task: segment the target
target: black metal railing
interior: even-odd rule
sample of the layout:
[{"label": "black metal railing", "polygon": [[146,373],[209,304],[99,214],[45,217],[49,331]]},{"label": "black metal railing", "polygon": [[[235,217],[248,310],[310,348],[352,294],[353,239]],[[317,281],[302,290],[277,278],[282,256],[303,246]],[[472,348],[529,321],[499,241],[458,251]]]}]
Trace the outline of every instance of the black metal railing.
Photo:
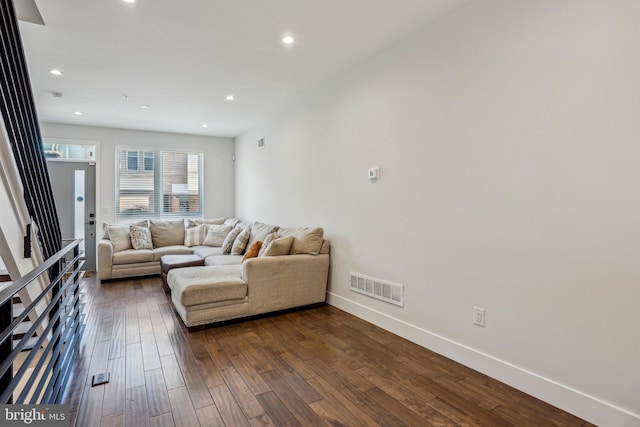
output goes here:
[{"label": "black metal railing", "polygon": [[[81,269],[84,262],[80,257],[78,246],[81,240],[75,240],[35,269],[0,292],[0,403],[41,404],[53,404],[61,402],[68,381],[84,330],[80,293]],[[43,290],[23,312],[13,318],[13,298],[23,289],[46,276],[53,268],[60,272]],[[19,341],[13,341],[14,330],[35,310],[36,306],[40,306],[39,317],[34,321],[31,317],[32,325]],[[28,352],[23,351],[29,341],[37,335],[37,341]],[[70,252],[74,253],[73,259],[65,262],[65,256]],[[46,304],[46,308],[42,309],[42,304]]]},{"label": "black metal railing", "polygon": [[[12,0],[0,0],[0,92],[2,99],[0,103],[0,110],[24,190],[24,197],[29,214],[37,225],[38,239],[41,245],[44,259],[47,259],[60,250],[62,245],[60,227],[42,144],[42,140],[25,58]],[[25,238],[25,254],[29,254],[30,241]]]}]

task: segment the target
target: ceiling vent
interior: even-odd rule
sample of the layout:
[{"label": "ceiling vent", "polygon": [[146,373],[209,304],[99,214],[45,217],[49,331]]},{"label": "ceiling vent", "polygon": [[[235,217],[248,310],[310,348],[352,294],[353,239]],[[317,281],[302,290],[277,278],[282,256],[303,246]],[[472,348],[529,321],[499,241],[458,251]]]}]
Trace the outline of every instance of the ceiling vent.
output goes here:
[{"label": "ceiling vent", "polygon": [[354,273],[350,273],[350,289],[353,291],[403,307],[404,305],[404,293],[403,286],[401,285],[377,279]]},{"label": "ceiling vent", "polygon": [[263,148],[265,144],[265,138],[263,137],[261,138],[259,138],[257,142],[257,147],[259,148]]}]

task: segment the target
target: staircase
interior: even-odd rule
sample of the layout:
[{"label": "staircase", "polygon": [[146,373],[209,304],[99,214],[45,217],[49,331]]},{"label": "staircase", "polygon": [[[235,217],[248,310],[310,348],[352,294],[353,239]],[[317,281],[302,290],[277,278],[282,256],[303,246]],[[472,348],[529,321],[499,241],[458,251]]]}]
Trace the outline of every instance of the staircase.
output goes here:
[{"label": "staircase", "polygon": [[[0,403],[60,403],[74,361],[83,330],[80,299],[81,261],[78,252],[79,241],[74,241],[63,249],[60,228],[29,79],[14,7],[12,0],[0,0],[0,184],[0,307]],[[64,256],[71,250],[75,258],[63,266]]]}]

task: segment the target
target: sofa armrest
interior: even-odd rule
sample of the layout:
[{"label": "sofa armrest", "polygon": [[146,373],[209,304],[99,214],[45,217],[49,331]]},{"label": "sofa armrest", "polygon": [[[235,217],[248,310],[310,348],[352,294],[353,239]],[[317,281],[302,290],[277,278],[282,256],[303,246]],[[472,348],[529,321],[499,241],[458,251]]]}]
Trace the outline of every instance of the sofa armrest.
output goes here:
[{"label": "sofa armrest", "polygon": [[103,239],[98,242],[97,249],[97,253],[98,267],[97,265],[98,275],[100,280],[106,280],[112,278],[112,268],[113,246],[111,240]]},{"label": "sofa armrest", "polygon": [[312,304],[325,301],[329,267],[329,254],[320,255],[294,255],[251,258],[243,263],[242,276],[248,287],[249,305],[249,314],[252,315]]}]

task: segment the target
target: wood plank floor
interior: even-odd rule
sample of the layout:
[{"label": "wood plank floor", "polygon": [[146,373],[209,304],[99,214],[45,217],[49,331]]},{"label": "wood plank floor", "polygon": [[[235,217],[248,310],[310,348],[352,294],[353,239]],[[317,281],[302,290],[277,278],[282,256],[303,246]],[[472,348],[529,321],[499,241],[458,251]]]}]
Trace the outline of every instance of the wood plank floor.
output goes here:
[{"label": "wood plank floor", "polygon": [[[70,405],[72,425],[79,426],[326,426],[591,426],[587,422],[332,307],[326,306],[188,333],[162,290],[159,277],[100,283],[94,275],[83,280],[87,327],[65,400]],[[91,387],[92,375],[107,371],[112,375],[108,384]]]}]

